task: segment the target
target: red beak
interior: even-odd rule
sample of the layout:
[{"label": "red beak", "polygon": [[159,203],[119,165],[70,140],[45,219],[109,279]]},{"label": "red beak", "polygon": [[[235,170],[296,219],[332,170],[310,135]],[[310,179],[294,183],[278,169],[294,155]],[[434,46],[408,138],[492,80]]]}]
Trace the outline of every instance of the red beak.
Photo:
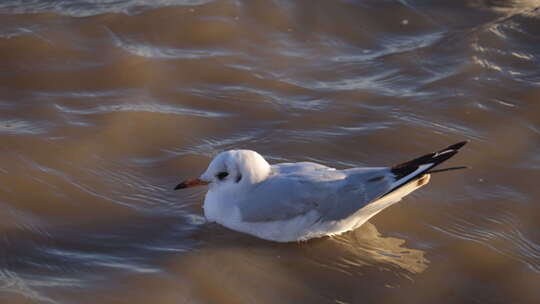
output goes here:
[{"label": "red beak", "polygon": [[192,178],[194,179],[189,179],[177,185],[174,189],[175,190],[181,189],[198,186],[208,185],[210,183],[205,181],[198,179],[200,178]]}]

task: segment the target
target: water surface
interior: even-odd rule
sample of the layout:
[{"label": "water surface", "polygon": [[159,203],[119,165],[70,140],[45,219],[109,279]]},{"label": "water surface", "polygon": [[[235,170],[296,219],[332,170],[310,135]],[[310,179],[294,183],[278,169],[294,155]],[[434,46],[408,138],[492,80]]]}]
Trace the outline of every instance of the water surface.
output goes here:
[{"label": "water surface", "polygon": [[[419,0],[379,1],[138,0],[134,1],[31,1],[9,0],[0,3],[0,300],[7,303],[537,303],[540,298],[540,190],[536,184],[540,177],[540,3],[536,1],[423,1]],[[472,141],[451,164],[473,166],[472,170],[440,174],[428,185],[375,217],[363,227],[341,236],[293,244],[280,244],[263,241],[205,222],[201,207],[205,189],[171,191],[180,180],[199,175],[217,152],[234,148],[255,149],[272,162],[309,160],[335,167],[391,165],[462,140]]]}]

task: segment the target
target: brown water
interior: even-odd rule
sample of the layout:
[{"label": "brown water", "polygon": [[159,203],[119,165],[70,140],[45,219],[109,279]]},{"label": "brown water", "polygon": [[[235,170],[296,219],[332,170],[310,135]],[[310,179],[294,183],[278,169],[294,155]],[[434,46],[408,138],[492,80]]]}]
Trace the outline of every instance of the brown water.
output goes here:
[{"label": "brown water", "polygon": [[[6,0],[0,6],[0,303],[540,303],[540,92],[540,3],[536,1],[354,1],[162,0],[114,1]],[[471,142],[449,165],[472,165],[472,170],[436,175],[429,184],[351,233],[297,244],[280,244],[263,241],[205,222],[201,210],[204,189],[175,192],[171,189],[182,179],[199,175],[216,152],[233,148],[255,149],[273,162],[309,160],[336,167],[390,165],[468,138]]]}]

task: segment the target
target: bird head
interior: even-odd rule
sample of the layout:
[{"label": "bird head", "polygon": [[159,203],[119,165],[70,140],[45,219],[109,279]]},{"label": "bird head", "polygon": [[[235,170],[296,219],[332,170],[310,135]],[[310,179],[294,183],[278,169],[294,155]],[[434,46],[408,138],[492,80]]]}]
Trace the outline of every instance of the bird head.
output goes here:
[{"label": "bird head", "polygon": [[197,186],[208,185],[212,188],[219,187],[237,187],[241,185],[251,184],[255,184],[262,181],[267,178],[270,173],[270,165],[261,155],[254,151],[250,150],[229,150],[218,154],[211,162],[205,172],[198,178],[189,179],[179,184],[174,188],[175,190]]}]

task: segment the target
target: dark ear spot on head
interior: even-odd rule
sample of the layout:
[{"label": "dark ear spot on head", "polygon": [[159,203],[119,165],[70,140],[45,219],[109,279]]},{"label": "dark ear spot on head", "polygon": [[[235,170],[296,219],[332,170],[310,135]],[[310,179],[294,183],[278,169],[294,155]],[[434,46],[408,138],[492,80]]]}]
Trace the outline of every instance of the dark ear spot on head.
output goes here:
[{"label": "dark ear spot on head", "polygon": [[242,176],[243,175],[239,174],[236,179],[235,182],[237,183],[241,181],[242,177]]}]

